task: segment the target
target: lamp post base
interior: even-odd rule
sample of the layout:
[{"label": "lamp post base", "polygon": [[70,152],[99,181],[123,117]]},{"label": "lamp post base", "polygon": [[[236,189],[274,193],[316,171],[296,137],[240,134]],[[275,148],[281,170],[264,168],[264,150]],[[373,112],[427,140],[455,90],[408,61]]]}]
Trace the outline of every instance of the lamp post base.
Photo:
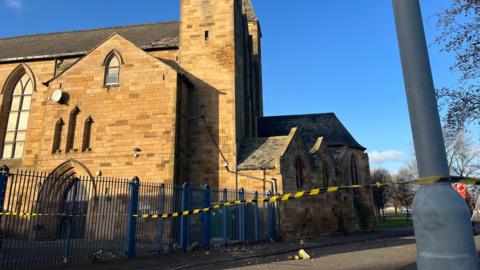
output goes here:
[{"label": "lamp post base", "polygon": [[448,183],[437,183],[426,186],[422,186],[415,196],[413,203],[413,220],[417,246],[417,267],[422,270],[457,269],[474,270],[478,269],[479,264],[474,241],[472,226],[470,220],[470,212],[465,202],[453,189]]}]

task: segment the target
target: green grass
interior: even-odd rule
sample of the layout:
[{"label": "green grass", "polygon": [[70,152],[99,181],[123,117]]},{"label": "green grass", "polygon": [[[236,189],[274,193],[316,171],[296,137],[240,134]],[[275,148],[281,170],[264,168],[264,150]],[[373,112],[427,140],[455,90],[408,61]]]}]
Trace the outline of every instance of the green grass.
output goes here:
[{"label": "green grass", "polygon": [[401,215],[397,216],[391,216],[386,218],[386,220],[377,220],[377,224],[376,227],[381,228],[387,228],[404,227],[408,227],[413,226],[412,220],[411,218],[407,221],[405,216],[399,216]]}]

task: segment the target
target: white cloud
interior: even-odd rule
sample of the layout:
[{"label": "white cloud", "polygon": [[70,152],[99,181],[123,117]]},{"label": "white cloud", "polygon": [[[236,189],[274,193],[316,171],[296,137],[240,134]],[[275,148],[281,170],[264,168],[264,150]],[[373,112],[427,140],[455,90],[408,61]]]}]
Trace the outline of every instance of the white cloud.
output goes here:
[{"label": "white cloud", "polygon": [[385,151],[374,151],[370,153],[369,154],[370,159],[371,163],[376,163],[395,162],[399,162],[404,160],[405,156],[406,155],[402,152],[393,150],[389,150]]},{"label": "white cloud", "polygon": [[20,10],[21,9],[23,4],[23,0],[6,0],[6,5],[11,8],[18,10]]}]

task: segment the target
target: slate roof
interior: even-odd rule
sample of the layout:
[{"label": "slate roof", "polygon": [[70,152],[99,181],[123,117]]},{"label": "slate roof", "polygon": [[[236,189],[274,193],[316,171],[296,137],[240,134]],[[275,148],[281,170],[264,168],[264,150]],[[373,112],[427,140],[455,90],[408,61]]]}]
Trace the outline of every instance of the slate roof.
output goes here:
[{"label": "slate roof", "polygon": [[284,136],[289,134],[290,130],[294,127],[298,127],[305,145],[310,149],[315,143],[319,137],[323,137],[328,146],[346,146],[358,149],[365,150],[366,148],[359,144],[340,121],[334,113],[326,113],[322,114],[300,115],[265,117],[259,119],[258,128],[258,134],[260,137],[279,136]]},{"label": "slate roof", "polygon": [[240,147],[239,152],[239,159],[237,167],[238,170],[272,169],[275,167],[274,160],[279,157],[284,146],[288,139],[288,136],[274,136],[276,137],[258,138],[252,138],[244,140]]},{"label": "slate roof", "polygon": [[15,61],[26,59],[38,59],[73,56],[81,56],[97,46],[114,33],[119,34],[139,47],[143,49],[159,49],[178,48],[179,44],[179,22],[168,22],[166,23],[155,23],[135,25],[121,26],[108,28],[54,33],[24,36],[0,39],[0,62]]}]

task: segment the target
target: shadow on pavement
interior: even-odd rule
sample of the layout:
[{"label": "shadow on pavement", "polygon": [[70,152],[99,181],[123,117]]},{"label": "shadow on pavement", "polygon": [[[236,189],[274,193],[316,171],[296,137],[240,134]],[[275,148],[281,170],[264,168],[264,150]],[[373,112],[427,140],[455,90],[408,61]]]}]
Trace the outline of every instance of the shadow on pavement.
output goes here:
[{"label": "shadow on pavement", "polygon": [[[253,245],[248,245],[244,247],[217,247],[208,252],[202,251],[183,253],[180,252],[176,253],[156,255],[130,260],[125,259],[111,262],[89,262],[76,264],[64,265],[48,266],[36,268],[29,267],[29,269],[49,269],[53,270],[58,269],[78,270],[88,268],[88,270],[108,270],[113,269],[117,270],[144,269],[154,270],[167,269],[208,269],[212,268],[221,269],[272,263],[281,261],[287,263],[289,255],[294,255],[301,248],[298,241],[290,242],[268,243]],[[314,258],[331,255],[360,251],[365,250],[378,249],[404,245],[415,243],[414,238],[398,238],[398,237],[411,234],[408,230],[400,233],[394,234],[390,232],[376,232],[353,235],[332,237],[326,237],[308,240],[304,248]],[[388,238],[388,242],[384,240]]]}]

